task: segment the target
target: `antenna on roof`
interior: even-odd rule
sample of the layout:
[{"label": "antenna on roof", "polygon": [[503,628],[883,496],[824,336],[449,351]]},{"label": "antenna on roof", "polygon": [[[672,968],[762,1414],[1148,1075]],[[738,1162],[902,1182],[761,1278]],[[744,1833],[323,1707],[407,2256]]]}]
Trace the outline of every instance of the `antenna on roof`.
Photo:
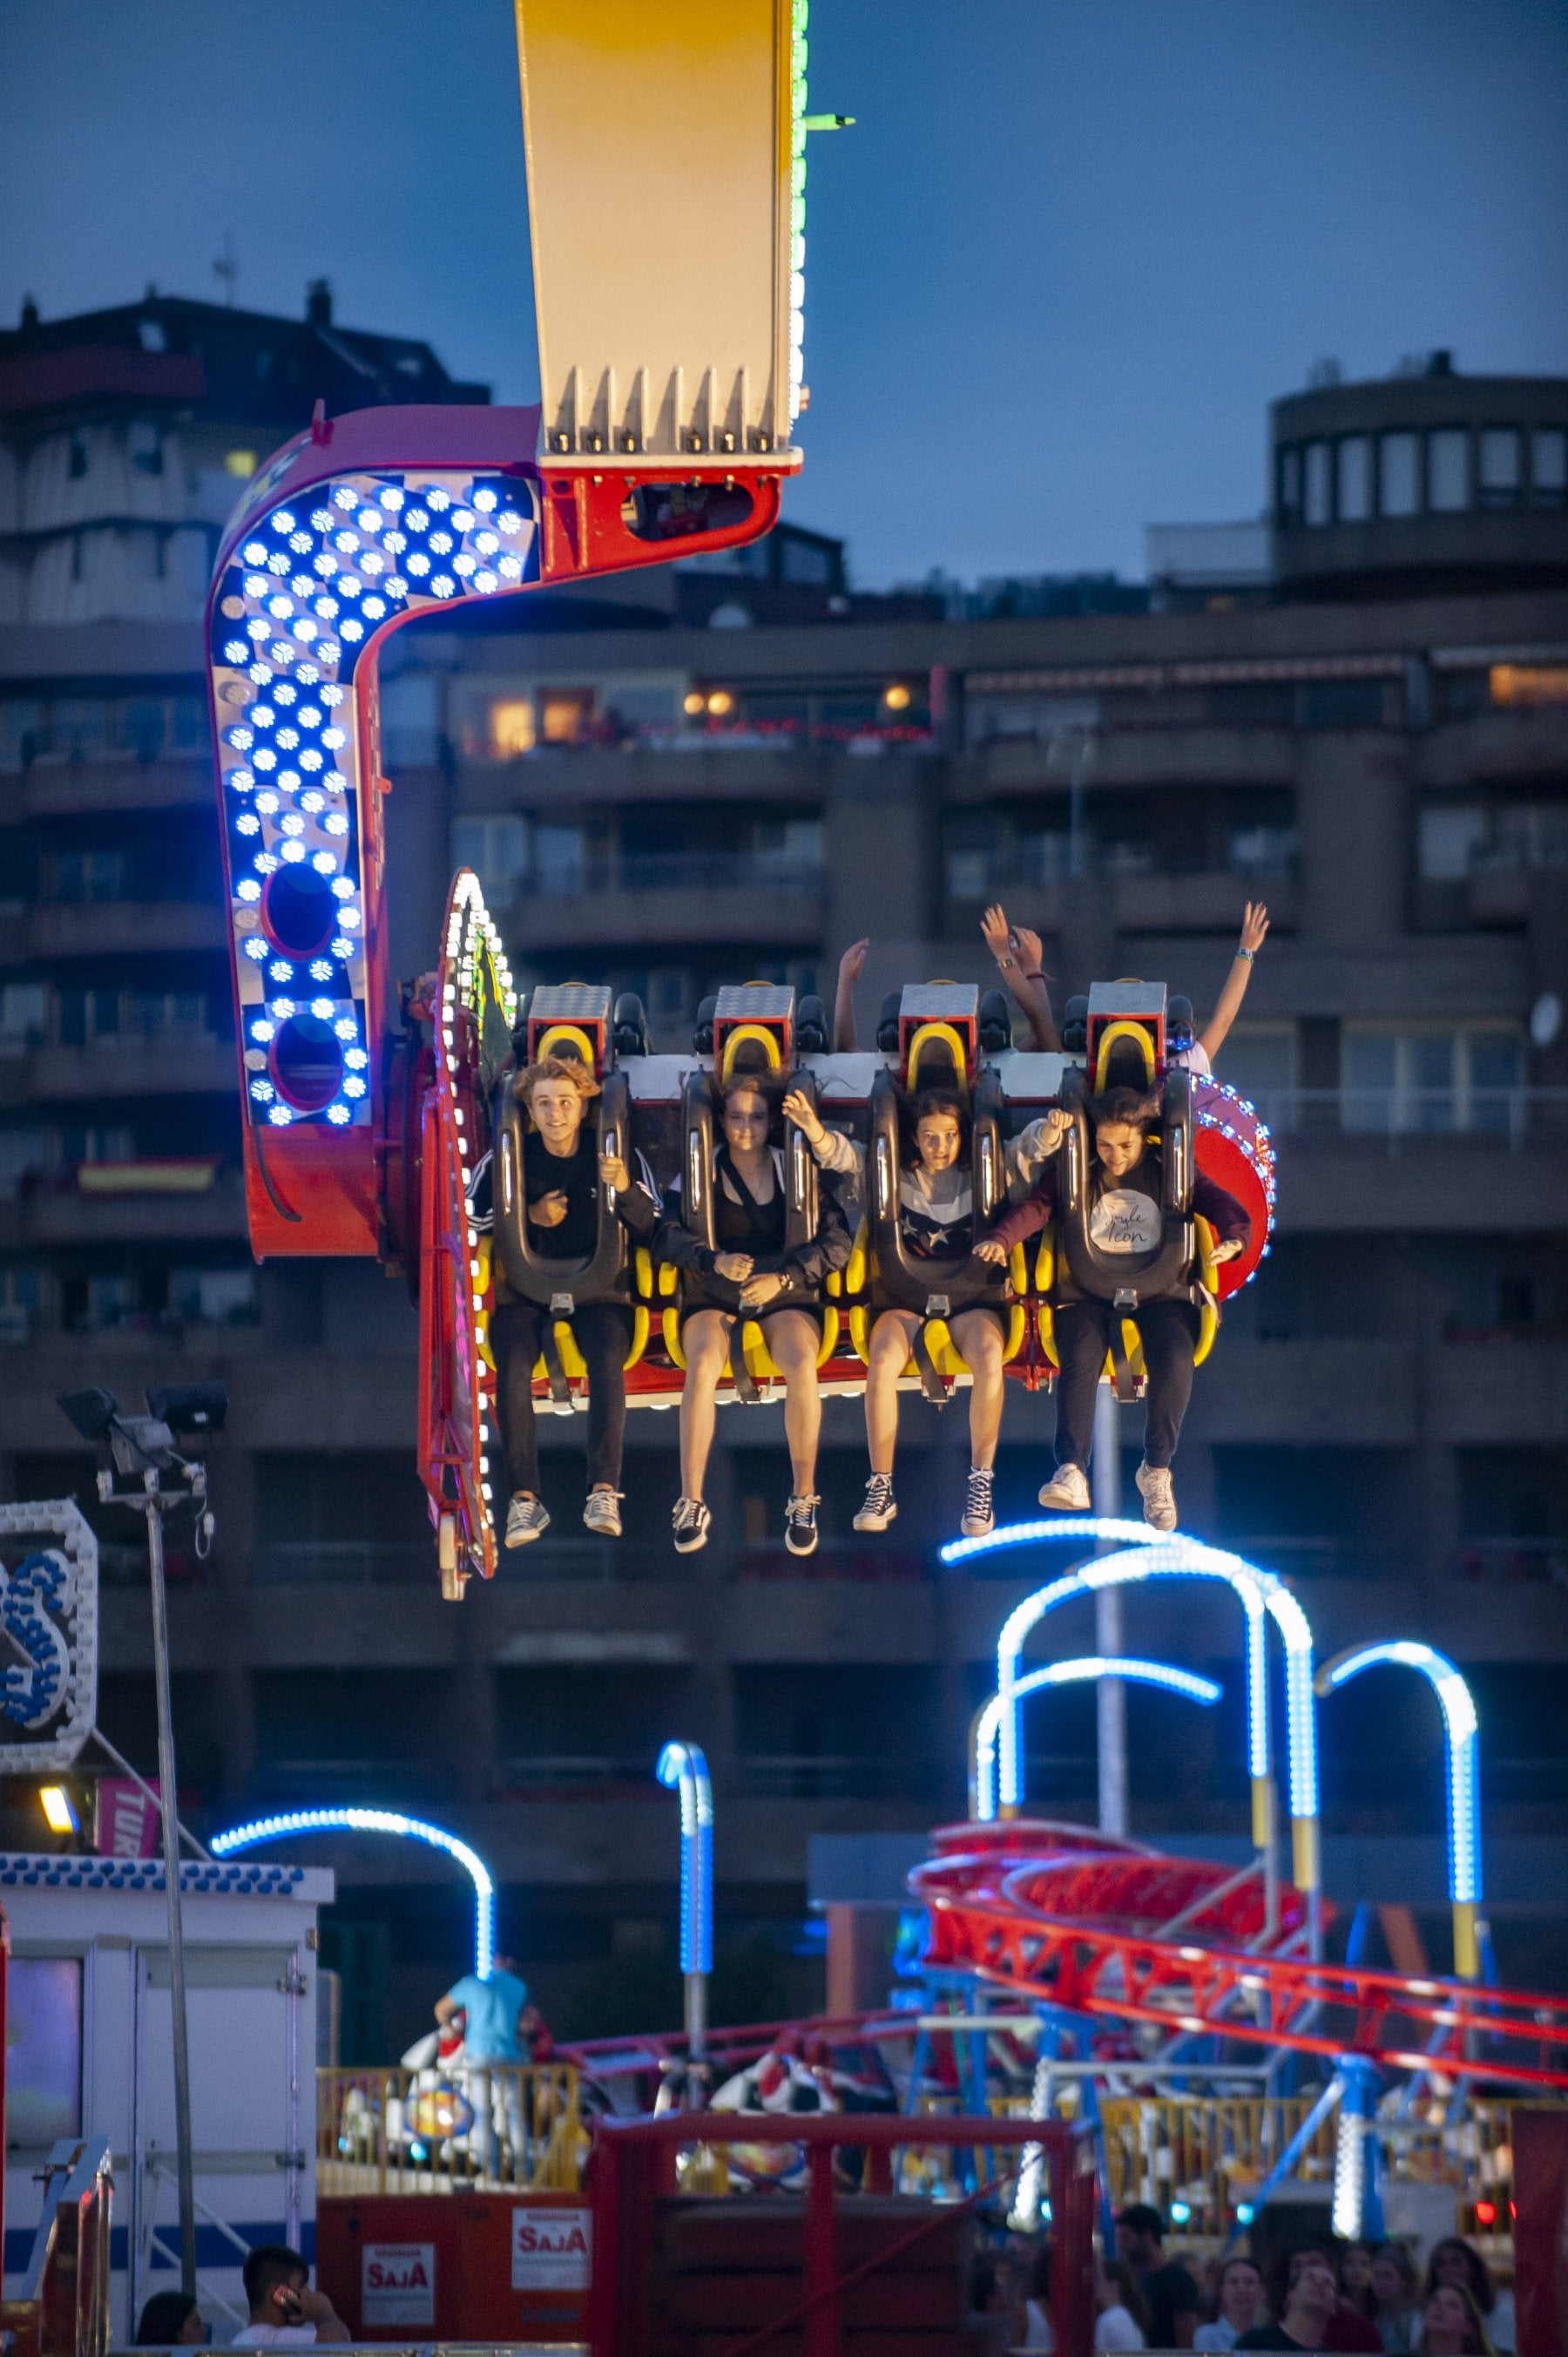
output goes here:
[{"label": "antenna on roof", "polygon": [[215,260],[211,265],[215,274],[223,285],[225,304],[232,308],[239,265],[234,253],[233,231],[228,229],[225,232],[222,256]]}]

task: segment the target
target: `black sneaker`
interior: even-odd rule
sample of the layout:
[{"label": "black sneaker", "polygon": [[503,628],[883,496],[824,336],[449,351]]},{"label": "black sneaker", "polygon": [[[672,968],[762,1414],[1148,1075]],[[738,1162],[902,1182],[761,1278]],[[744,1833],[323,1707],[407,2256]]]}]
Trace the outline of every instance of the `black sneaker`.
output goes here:
[{"label": "black sneaker", "polygon": [[853,1528],[857,1532],[884,1532],[897,1516],[897,1509],[894,1500],[891,1475],[873,1472],[867,1482],[865,1501],[854,1518]]},{"label": "black sneaker", "polygon": [[989,1534],[994,1527],[993,1494],[993,1474],[992,1469],[971,1467],[968,1477],[965,1507],[961,1526],[962,1534],[968,1538]]},{"label": "black sneaker", "polygon": [[820,1500],[813,1496],[792,1496],[787,1504],[785,1542],[788,1552],[799,1556],[811,1555],[820,1544],[815,1513]]},{"label": "black sneaker", "polygon": [[682,1496],[673,1509],[673,1543],[675,1551],[682,1553],[697,1551],[707,1544],[711,1523],[711,1512],[703,1501]]}]

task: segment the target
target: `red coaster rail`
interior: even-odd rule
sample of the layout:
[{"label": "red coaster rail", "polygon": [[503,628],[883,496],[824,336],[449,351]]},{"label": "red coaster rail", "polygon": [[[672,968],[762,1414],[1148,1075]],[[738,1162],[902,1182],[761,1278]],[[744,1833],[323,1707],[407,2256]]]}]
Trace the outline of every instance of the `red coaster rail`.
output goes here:
[{"label": "red coaster rail", "polygon": [[1262,1896],[1255,1880],[1239,1883],[1233,1867],[1106,1844],[1081,1830],[1007,1821],[948,1828],[937,1835],[938,1857],[909,1878],[912,1892],[930,1911],[929,1965],[974,1973],[1017,1994],[1082,2013],[1336,2059],[1353,2054],[1397,2072],[1425,2071],[1548,2090],[1568,2090],[1568,1998],[1312,1961],[1289,1951],[1305,1915],[1303,1894],[1283,1887],[1278,1932],[1263,1945]]}]

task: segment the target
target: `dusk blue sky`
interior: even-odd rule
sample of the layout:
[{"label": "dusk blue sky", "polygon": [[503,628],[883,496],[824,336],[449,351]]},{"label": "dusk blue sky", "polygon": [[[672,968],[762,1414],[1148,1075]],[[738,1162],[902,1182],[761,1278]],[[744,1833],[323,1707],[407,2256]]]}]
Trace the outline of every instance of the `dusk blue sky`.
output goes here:
[{"label": "dusk blue sky", "polygon": [[[1568,371],[1568,6],[1526,0],[813,0],[811,103],[856,115],[855,130],[813,139],[809,216],[806,477],[789,502],[798,519],[848,536],[855,579],[868,587],[925,575],[1143,568],[1143,524],[1255,514],[1261,505],[1265,404],[1329,355],[1351,376],[1384,374],[1402,354],[1446,345],[1470,371]],[[0,316],[12,322],[26,291],[51,316],[163,291],[215,298],[213,261],[232,231],[241,304],[296,313],[308,277],[329,276],[344,322],[429,338],[455,373],[489,379],[502,400],[534,391],[519,102],[510,0],[0,0]]]}]

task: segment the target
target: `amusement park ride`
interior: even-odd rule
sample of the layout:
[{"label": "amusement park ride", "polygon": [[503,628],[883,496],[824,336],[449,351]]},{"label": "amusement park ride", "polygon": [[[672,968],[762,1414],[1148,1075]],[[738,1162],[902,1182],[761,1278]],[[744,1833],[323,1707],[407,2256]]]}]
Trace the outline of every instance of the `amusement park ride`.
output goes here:
[{"label": "amusement park ride", "polygon": [[[317,420],[257,475],[220,545],[207,619],[252,1245],[258,1257],[342,1254],[403,1268],[420,1305],[419,1446],[444,1597],[497,1571],[496,1508],[504,1509],[487,1330],[493,1249],[513,1290],[556,1313],[535,1394],[567,1414],[582,1402],[572,1311],[627,1281],[636,1321],[627,1378],[632,1405],[671,1406],[682,1383],[677,1273],[628,1244],[607,1200],[597,1250],[579,1265],[531,1254],[519,1198],[521,1120],[505,1079],[542,1051],[579,1055],[601,1084],[594,1111],[604,1149],[641,1155],[660,1185],[684,1174],[685,1217],[707,1222],[715,1084],[747,1065],[783,1075],[867,1146],[867,1215],[848,1266],[832,1280],[819,1367],[828,1391],[864,1389],[869,1313],[890,1303],[920,1314],[923,1340],[905,1380],[940,1399],[968,1377],[946,1321],[978,1299],[1003,1311],[1009,1375],[1034,1391],[1054,1381],[1053,1305],[1077,1293],[1122,1306],[1185,1284],[1213,1347],[1223,1299],[1257,1275],[1273,1222],[1275,1167],[1266,1129],[1240,1097],[1176,1059],[1185,1009],[1159,984],[1098,984],[1070,1014],[1061,1055],[1015,1049],[1004,1004],[966,985],[915,980],[884,1007],[874,1052],[834,1053],[820,1001],[742,981],[705,1006],[689,1053],[651,1054],[641,1005],[585,982],[519,993],[474,875],[456,876],[430,974],[400,983],[390,972],[379,662],[388,637],[419,615],[743,544],[769,530],[800,454],[807,133],[805,0],[693,0],[677,15],[610,0],[586,40],[576,0],[520,0],[519,17],[542,396],[541,408],[390,408]],[[1056,1520],[956,1544],[948,1555],[1069,1542],[1085,1560],[1012,1614],[976,1745],[974,1823],[940,1833],[915,1894],[929,1911],[928,2000],[1029,2024],[1064,2072],[1112,2046],[1132,2078],[1203,2086],[1230,2069],[1321,2059],[1358,2172],[1378,2083],[1459,2103],[1466,2083],[1568,2089],[1568,2004],[1484,1986],[1474,1712],[1457,1671],[1422,1645],[1374,1647],[1316,1675],[1326,1692],[1375,1660],[1405,1663],[1434,1683],[1449,1738],[1455,1979],[1416,1978],[1324,1961],[1312,1631],[1283,1582],[1219,1551],[1134,1526]],[[1056,1606],[1115,1580],[1221,1579],[1244,1610],[1255,1865],[1239,1874],[1022,1815],[1022,1697],[1079,1675],[1171,1683],[1201,1704],[1218,1690],[1165,1665],[1095,1659],[1024,1671],[1024,1638]],[[1058,1225],[999,1270],[974,1260],[937,1290],[899,1243],[897,1196],[900,1092],[940,1078],[970,1104],[978,1220],[1003,1203],[1005,1142],[1051,1104],[1069,1109]],[[1163,1227],[1152,1251],[1102,1259],[1088,1232],[1086,1092],[1125,1081],[1161,1092]],[[1283,1641],[1292,1872],[1274,1871],[1269,1628]],[[1253,1232],[1244,1257],[1217,1265],[1191,1195],[1200,1169],[1247,1204]],[[777,1381],[759,1326],[742,1327],[724,1395],[752,1402]],[[786,1161],[790,1222],[814,1227],[816,1168],[796,1131]],[[467,1206],[477,1168],[495,1152],[495,1237],[481,1236]],[[1124,1397],[1141,1384],[1131,1319],[1106,1371]],[[624,231],[654,206],[666,229],[656,248]],[[990,2101],[983,2052],[969,2108]]]}]

